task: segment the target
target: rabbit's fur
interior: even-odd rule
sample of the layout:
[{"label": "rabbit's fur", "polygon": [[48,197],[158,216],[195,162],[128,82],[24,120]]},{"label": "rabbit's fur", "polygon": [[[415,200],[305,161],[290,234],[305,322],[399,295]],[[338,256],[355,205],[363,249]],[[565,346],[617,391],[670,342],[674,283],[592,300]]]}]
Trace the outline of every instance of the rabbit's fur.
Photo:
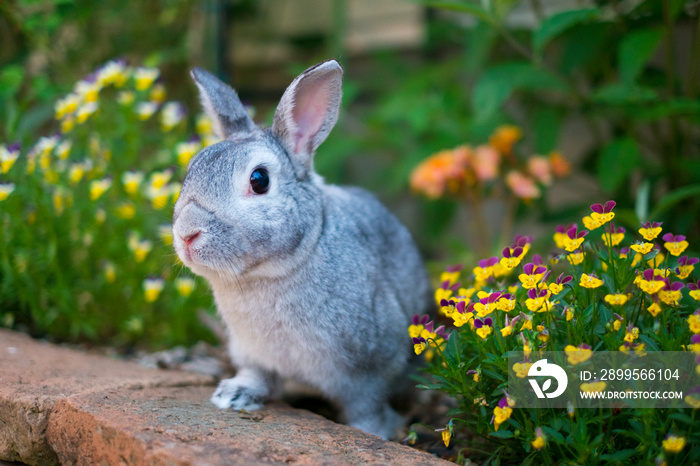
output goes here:
[{"label": "rabbit's fur", "polygon": [[[277,391],[280,377],[291,378],[314,387],[339,404],[348,424],[385,438],[393,437],[399,418],[387,402],[400,377],[404,377],[411,348],[407,332],[410,316],[427,311],[430,301],[429,283],[419,254],[407,229],[372,195],[360,189],[328,185],[313,171],[313,154],[335,125],[341,101],[342,67],[332,59],[308,69],[293,81],[280,100],[272,127],[261,131],[253,122],[233,90],[209,73],[198,68],[191,72],[201,94],[203,105],[223,141],[204,149],[192,159],[174,213],[174,246],[180,258],[193,272],[207,278],[230,336],[229,351],[238,375],[221,382],[210,400],[221,409],[254,410]],[[269,172],[269,191],[260,195],[251,191],[250,173],[262,166]]]}]

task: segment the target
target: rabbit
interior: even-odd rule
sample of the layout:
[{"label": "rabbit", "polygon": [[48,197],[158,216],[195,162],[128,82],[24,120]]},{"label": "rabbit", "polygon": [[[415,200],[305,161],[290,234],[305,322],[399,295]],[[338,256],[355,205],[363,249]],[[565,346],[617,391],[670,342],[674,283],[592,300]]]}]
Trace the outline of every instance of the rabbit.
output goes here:
[{"label": "rabbit", "polygon": [[258,129],[232,88],[198,67],[190,72],[200,92],[202,105],[222,141],[203,149],[191,161],[173,215],[174,248],[184,264],[210,283],[217,308],[228,331],[230,357],[237,372],[234,378],[222,380],[210,400],[219,408],[250,411],[261,408],[266,399],[279,396],[281,380],[291,379],[313,387],[339,406],[345,423],[389,440],[402,420],[387,402],[406,373],[412,346],[406,330],[412,315],[425,312],[432,302],[428,278],[417,248],[408,230],[370,193],[359,188],[329,185],[314,170],[313,155],[337,122],[341,101],[343,68],[333,59],[308,68],[287,87],[277,108],[271,128]]}]

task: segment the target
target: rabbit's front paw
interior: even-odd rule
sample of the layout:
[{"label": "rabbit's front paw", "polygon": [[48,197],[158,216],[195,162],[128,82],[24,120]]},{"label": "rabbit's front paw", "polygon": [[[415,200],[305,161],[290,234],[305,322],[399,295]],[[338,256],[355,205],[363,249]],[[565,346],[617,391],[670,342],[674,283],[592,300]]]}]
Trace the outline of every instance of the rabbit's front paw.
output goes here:
[{"label": "rabbit's front paw", "polygon": [[261,408],[268,395],[268,390],[266,386],[257,381],[244,377],[236,377],[222,380],[210,400],[215,405],[221,409],[228,409],[252,411]]}]

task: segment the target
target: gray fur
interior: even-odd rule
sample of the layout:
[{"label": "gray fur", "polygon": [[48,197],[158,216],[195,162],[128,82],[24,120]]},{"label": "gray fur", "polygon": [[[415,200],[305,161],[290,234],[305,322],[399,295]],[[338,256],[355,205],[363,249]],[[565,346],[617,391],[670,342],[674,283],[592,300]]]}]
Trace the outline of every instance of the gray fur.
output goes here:
[{"label": "gray fur", "polygon": [[[230,335],[229,353],[239,371],[235,378],[222,381],[211,400],[221,408],[256,409],[266,397],[275,395],[279,378],[291,378],[314,387],[341,406],[348,424],[386,438],[393,437],[399,418],[386,402],[398,377],[404,377],[411,346],[407,333],[410,315],[425,312],[431,296],[428,281],[418,252],[408,231],[369,193],[358,188],[344,188],[326,184],[312,169],[313,150],[326,138],[336,120],[340,103],[340,66],[333,60],[307,70],[290,85],[278,108],[273,128],[229,135],[229,139],[202,150],[191,162],[174,214],[174,247],[185,264],[210,282],[219,311]],[[315,99],[314,86],[334,95],[321,95],[318,102],[327,103],[324,115],[312,114],[314,125],[298,125],[293,119],[307,117],[289,109],[295,103],[295,89],[304,89],[306,99]],[[250,172],[261,166],[269,170],[270,190],[260,196],[249,191]],[[232,96],[213,96],[226,87],[217,84],[203,91],[213,100],[228,101]],[[187,248],[183,239],[199,231],[201,235]],[[309,134],[298,134],[298,127],[306,127]]]}]

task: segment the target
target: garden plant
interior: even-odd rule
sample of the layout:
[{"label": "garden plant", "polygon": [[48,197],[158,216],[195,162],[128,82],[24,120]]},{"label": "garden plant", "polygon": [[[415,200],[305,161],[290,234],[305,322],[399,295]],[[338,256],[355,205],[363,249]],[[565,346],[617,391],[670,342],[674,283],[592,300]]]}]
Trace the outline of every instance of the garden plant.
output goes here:
[{"label": "garden plant", "polygon": [[186,108],[178,102],[167,102],[166,91],[156,67],[130,67],[123,60],[110,61],[76,83],[72,92],[58,100],[55,106],[56,130],[27,148],[7,143],[0,146],[0,203],[3,227],[0,232],[0,318],[4,326],[22,328],[37,336],[49,335],[56,340],[109,342],[118,346],[147,341],[155,347],[186,343],[196,339],[211,339],[211,335],[198,321],[196,310],[211,305],[207,288],[184,270],[172,250],[171,211],[189,160],[202,146],[215,142],[210,122],[203,115],[196,119],[196,133],[189,133]]},{"label": "garden plant", "polygon": [[[688,351],[696,353],[695,385],[700,388],[700,284],[694,271],[699,259],[684,254],[689,245],[684,236],[666,231],[660,222],[644,222],[635,233],[614,225],[615,201],[591,206],[591,212],[582,219],[583,225],[559,225],[553,237],[556,248],[546,261],[530,251],[533,238],[516,236],[514,243],[504,248],[501,255],[481,260],[472,268],[450,267],[443,273],[434,297],[441,314],[435,321],[426,316],[415,316],[408,330],[417,354],[425,354],[427,376],[420,387],[442,391],[453,397],[457,405],[449,414],[453,418],[441,429],[445,445],[455,441],[465,456],[479,455],[488,464],[519,462],[526,464],[552,463],[593,464],[622,461],[626,464],[689,464],[700,459],[700,420],[696,419],[700,402],[700,390],[685,395],[685,409],[573,409],[518,409],[518,399],[507,392],[509,351],[523,351],[526,359],[514,365],[518,377],[525,377],[531,364],[526,356],[541,351],[565,351],[570,368],[587,360],[596,351],[619,351],[640,354],[652,351]],[[583,391],[604,391],[605,381],[591,381],[580,386]]]}]

